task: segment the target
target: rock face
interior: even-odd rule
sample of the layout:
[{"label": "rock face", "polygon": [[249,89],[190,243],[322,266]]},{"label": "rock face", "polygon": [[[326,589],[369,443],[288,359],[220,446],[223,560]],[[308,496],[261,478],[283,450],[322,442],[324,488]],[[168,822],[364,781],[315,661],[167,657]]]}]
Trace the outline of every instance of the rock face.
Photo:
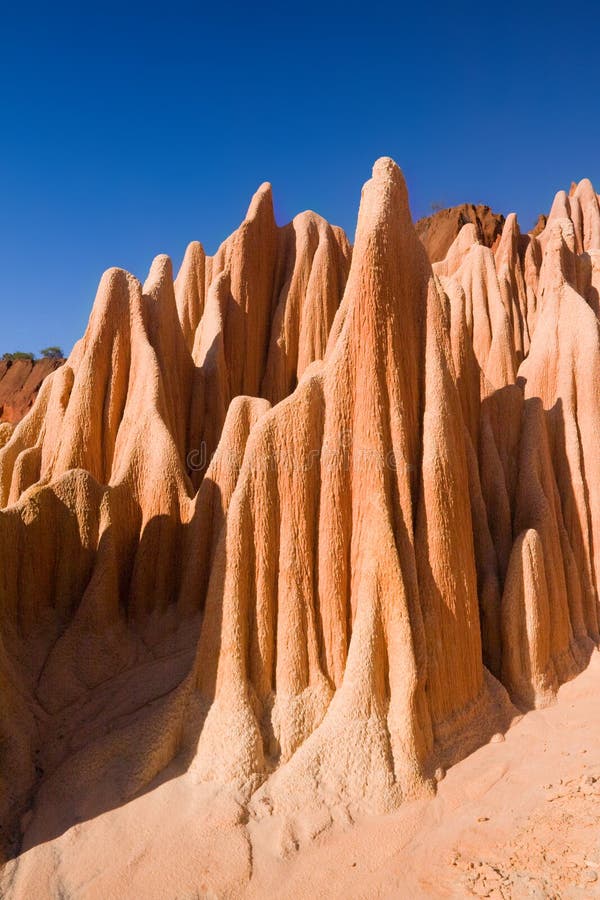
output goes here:
[{"label": "rock face", "polygon": [[[192,771],[196,782],[230,793],[256,818],[297,815],[300,810],[384,811],[436,785],[434,775],[508,727],[517,710],[550,703],[559,685],[584,668],[597,641],[600,526],[600,206],[589,181],[557,196],[546,227],[538,236],[521,236],[515,216],[508,217],[493,250],[471,221],[464,225],[443,259],[432,266],[411,220],[404,178],[393,160],[380,159],[363,189],[353,249],[342,231],[309,212],[278,228],[268,184],[260,187],[240,228],[210,258],[193,242],[175,280],[168,257],[157,257],[144,286],[123,270],[109,270],[102,279],[86,332],[65,364],[45,380],[33,409],[15,429],[0,430],[0,657],[1,815],[6,853],[19,846],[19,816],[34,809],[23,850],[136,795],[170,764]],[[53,810],[52,823],[34,818],[40,805]]]},{"label": "rock face", "polygon": [[530,233],[533,236],[537,236],[545,229],[547,222],[547,216],[543,214],[540,214],[533,228]]},{"label": "rock face", "polygon": [[9,423],[14,425],[20,421],[33,405],[43,381],[48,375],[65,362],[61,359],[42,359],[37,361],[19,360],[11,362],[0,361],[0,423]]},{"label": "rock face", "polygon": [[471,223],[475,226],[478,241],[488,247],[493,247],[501,234],[504,223],[504,216],[493,212],[490,207],[483,205],[463,204],[454,207],[438,210],[430,216],[420,219],[415,226],[418,235],[425,247],[429,258],[432,263],[444,259],[450,247],[464,225]]}]

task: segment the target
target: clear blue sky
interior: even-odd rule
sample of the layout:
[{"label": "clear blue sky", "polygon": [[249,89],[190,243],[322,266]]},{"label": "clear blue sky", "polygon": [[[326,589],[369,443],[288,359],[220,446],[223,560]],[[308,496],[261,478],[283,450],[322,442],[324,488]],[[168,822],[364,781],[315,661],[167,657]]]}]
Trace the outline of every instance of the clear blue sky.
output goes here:
[{"label": "clear blue sky", "polygon": [[526,229],[548,207],[556,190],[587,175],[600,190],[600,55],[597,49],[600,20],[597,4],[425,2],[421,3],[340,2],[183,4],[174,2],[31,5],[3,4],[0,26],[0,263],[0,351],[36,351],[51,343],[68,350],[84,330],[102,270],[120,264],[143,279],[155,253],[168,252],[177,267],[189,240],[200,239],[209,253],[237,226],[256,187],[266,179],[273,183],[278,222],[283,223],[303,209],[312,208],[353,235],[361,187],[378,155],[391,155],[405,171],[415,218],[428,212],[431,203],[485,202],[504,213],[515,210]]}]

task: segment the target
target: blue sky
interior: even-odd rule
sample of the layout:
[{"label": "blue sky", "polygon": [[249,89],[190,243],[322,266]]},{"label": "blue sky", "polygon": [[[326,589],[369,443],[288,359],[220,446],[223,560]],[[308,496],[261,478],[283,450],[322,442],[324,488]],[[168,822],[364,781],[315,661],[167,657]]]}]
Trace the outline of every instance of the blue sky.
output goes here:
[{"label": "blue sky", "polygon": [[392,155],[406,174],[414,217],[427,214],[432,203],[486,202],[503,213],[515,210],[526,229],[550,205],[555,191],[587,175],[600,190],[600,55],[597,50],[600,13],[593,3],[559,5],[537,2],[505,4],[445,3],[317,3],[307,0],[303,4],[149,3],[28,5],[24,13],[4,3],[0,23],[0,264],[0,351],[36,351],[51,343],[68,350],[84,330],[101,273],[111,265],[124,266],[143,280],[155,253],[168,252],[177,267],[189,240],[200,239],[209,253],[237,226],[257,185],[272,181],[279,223],[310,207],[353,234],[362,185],[378,155]]}]

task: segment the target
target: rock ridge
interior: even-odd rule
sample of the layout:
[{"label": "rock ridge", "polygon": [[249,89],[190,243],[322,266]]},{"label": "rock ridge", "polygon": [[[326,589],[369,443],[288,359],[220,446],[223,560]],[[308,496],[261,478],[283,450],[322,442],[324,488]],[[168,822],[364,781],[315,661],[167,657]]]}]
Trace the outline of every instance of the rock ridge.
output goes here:
[{"label": "rock ridge", "polygon": [[[493,247],[472,219],[464,224],[442,258],[431,263],[410,215],[406,182],[395,161],[383,157],[362,190],[353,247],[342,230],[309,211],[281,227],[275,222],[270,184],[260,186],[240,227],[209,258],[198,241],[190,244],[176,278],[168,256],[157,257],[144,284],[125,271],[111,268],[101,280],[86,332],[64,364],[44,380],[32,409],[17,426],[0,426],[0,658],[2,766],[0,800],[5,855],[20,847],[20,816],[33,809],[22,850],[132,797],[175,764],[191,772],[197,783],[232,796],[252,819],[294,820],[307,807],[350,818],[362,811],[381,812],[434,788],[445,769],[509,726],[519,711],[551,703],[560,684],[582,671],[599,641],[600,449],[599,200],[589,180],[558,194],[544,228],[524,236],[514,215],[496,221]],[[40,806],[54,811],[51,825],[34,817]]]}]

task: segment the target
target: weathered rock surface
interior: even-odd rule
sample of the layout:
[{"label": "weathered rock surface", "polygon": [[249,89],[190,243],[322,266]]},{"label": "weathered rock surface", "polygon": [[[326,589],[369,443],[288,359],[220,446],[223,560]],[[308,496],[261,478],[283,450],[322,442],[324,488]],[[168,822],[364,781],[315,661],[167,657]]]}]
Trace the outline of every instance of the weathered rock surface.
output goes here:
[{"label": "weathered rock surface", "polygon": [[543,214],[540,214],[534,225],[534,226],[530,233],[532,236],[536,236],[542,232],[545,228],[547,223],[547,216]]},{"label": "weathered rock surface", "polygon": [[465,203],[457,206],[438,210],[431,215],[418,220],[415,225],[416,231],[426,250],[431,263],[444,259],[450,247],[465,224],[472,223],[475,227],[479,242],[489,247],[493,247],[501,234],[504,223],[504,215],[493,212],[488,206]]},{"label": "weathered rock surface", "polygon": [[242,224],[211,259],[193,242],[175,280],[168,257],[157,257],[144,286],[123,270],[109,270],[102,279],[86,333],[64,365],[45,380],[34,407],[16,428],[0,430],[0,733],[3,749],[0,801],[5,853],[19,846],[22,816],[29,809],[22,849],[31,849],[139,794],[162,773],[185,770],[199,790],[233,804],[233,819],[283,820],[290,836],[305,822],[387,810],[434,789],[439,773],[508,727],[517,711],[551,703],[560,685],[584,669],[597,643],[600,522],[600,206],[588,180],[557,196],[544,231],[524,236],[511,214],[491,249],[473,222],[464,224],[443,259],[431,265],[411,220],[404,178],[394,162],[384,157],[363,189],[353,249],[341,231],[309,212],[278,228],[268,185],[260,187]]},{"label": "weathered rock surface", "polygon": [[18,360],[10,362],[0,361],[0,423],[9,423],[14,425],[20,421],[33,405],[43,381],[48,375],[65,362],[61,359],[41,359],[36,361]]}]

